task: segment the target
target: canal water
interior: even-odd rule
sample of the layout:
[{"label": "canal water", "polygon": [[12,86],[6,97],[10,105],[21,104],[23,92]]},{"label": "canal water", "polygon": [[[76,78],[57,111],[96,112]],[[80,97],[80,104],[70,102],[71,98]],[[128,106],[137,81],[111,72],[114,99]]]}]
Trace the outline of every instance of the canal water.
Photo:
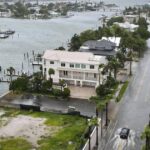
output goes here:
[{"label": "canal water", "polygon": [[[15,68],[16,72],[16,73],[24,68],[24,71],[28,72],[32,71],[32,68],[30,64],[25,64],[24,55],[28,53],[30,58],[31,56],[32,58],[32,52],[37,53],[41,53],[47,49],[54,49],[60,46],[68,47],[67,46],[68,42],[75,33],[79,33],[87,29],[97,29],[100,24],[99,18],[100,18],[102,14],[104,14],[103,12],[85,12],[81,13],[75,13],[74,17],[68,18],[58,18],[47,20],[32,20],[20,19],[4,18],[0,18],[0,29],[12,29],[16,31],[15,34],[6,39],[0,39],[0,66],[2,66],[2,71],[0,77],[1,77],[4,72],[7,68],[11,66]],[[6,83],[0,83],[0,95],[9,89]],[[109,16],[113,14],[112,12],[105,12],[105,15]]]},{"label": "canal water", "polygon": [[[15,68],[16,72],[20,71],[23,68],[25,72],[29,72],[33,71],[32,64],[31,66],[29,62],[25,64],[24,54],[27,55],[27,52],[31,58],[33,50],[36,53],[41,53],[47,49],[54,49],[60,46],[68,47],[67,46],[67,45],[70,39],[75,33],[79,33],[87,29],[97,29],[100,24],[99,18],[100,18],[102,14],[104,14],[110,16],[116,13],[114,12],[108,12],[110,11],[102,12],[98,11],[96,12],[89,12],[75,13],[74,17],[68,18],[58,18],[47,20],[32,20],[20,19],[4,18],[0,18],[0,29],[12,29],[16,31],[15,34],[6,39],[0,39],[0,66],[2,67],[2,71],[0,74],[0,78],[6,69],[11,66]],[[119,4],[118,2],[122,3],[122,6],[126,6],[123,4],[141,4],[141,0],[133,0],[129,1],[115,0],[109,1],[107,0],[104,2],[109,3],[114,3]],[[0,83],[0,95],[8,90],[8,85],[5,83]],[[143,4],[149,1],[146,0],[142,0]]]}]

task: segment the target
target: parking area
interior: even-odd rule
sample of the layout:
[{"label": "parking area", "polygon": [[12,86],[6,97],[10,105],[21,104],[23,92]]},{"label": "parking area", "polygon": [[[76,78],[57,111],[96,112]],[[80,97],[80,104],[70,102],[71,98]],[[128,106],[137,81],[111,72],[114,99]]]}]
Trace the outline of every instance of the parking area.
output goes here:
[{"label": "parking area", "polygon": [[68,86],[71,92],[71,97],[74,98],[84,99],[88,99],[92,96],[95,96],[96,95],[95,88],[93,87],[87,87],[73,86]]}]

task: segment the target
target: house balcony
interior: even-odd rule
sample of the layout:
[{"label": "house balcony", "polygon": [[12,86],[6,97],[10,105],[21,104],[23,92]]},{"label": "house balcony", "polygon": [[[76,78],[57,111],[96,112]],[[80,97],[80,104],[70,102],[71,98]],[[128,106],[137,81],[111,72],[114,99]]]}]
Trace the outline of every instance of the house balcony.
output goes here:
[{"label": "house balcony", "polygon": [[83,80],[84,79],[83,76],[73,76],[73,79],[79,79]]},{"label": "house balcony", "polygon": [[93,81],[97,81],[99,79],[92,77],[85,77],[85,80]]},{"label": "house balcony", "polygon": [[64,78],[71,79],[71,75],[59,75],[60,78]]}]

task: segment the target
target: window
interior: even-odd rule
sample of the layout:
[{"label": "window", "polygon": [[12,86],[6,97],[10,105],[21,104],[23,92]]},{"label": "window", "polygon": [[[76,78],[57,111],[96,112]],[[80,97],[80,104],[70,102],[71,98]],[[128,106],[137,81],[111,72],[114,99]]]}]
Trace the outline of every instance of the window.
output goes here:
[{"label": "window", "polygon": [[64,67],[65,67],[65,63],[61,63],[61,66]]},{"label": "window", "polygon": [[87,67],[86,66],[85,64],[81,64],[81,68],[83,69]]},{"label": "window", "polygon": [[46,68],[44,68],[44,72],[46,72]]},{"label": "window", "polygon": [[75,64],[76,69],[77,68],[80,68],[80,64]]},{"label": "window", "polygon": [[66,76],[68,75],[68,71],[63,71],[65,77]]},{"label": "window", "polygon": [[50,61],[50,64],[54,64],[54,61]]},{"label": "window", "polygon": [[97,78],[97,76],[95,72],[94,74],[94,78]]},{"label": "window", "polygon": [[94,65],[90,65],[90,69],[94,69]]},{"label": "window", "polygon": [[74,68],[74,64],[70,64],[70,68]]}]

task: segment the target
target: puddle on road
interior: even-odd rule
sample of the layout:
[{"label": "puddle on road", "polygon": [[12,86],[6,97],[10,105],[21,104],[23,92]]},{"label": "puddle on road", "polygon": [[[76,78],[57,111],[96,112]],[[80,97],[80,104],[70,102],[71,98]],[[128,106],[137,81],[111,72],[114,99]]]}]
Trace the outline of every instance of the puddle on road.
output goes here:
[{"label": "puddle on road", "polygon": [[112,138],[111,143],[113,143],[113,150],[134,150],[135,148],[136,133],[132,130],[130,130],[129,136],[127,140],[125,140],[121,139],[119,134],[121,130],[121,129],[122,128],[118,129],[115,133],[114,137]]}]

